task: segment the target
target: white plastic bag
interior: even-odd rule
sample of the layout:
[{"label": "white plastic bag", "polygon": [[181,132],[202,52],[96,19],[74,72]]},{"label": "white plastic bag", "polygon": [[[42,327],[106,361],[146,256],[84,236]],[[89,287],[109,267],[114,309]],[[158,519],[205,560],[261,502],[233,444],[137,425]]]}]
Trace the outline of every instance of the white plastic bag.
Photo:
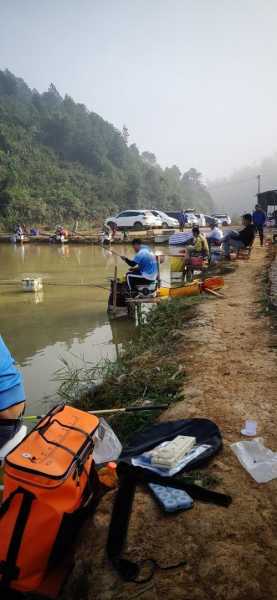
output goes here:
[{"label": "white plastic bag", "polygon": [[243,441],[231,444],[231,448],[242,465],[255,480],[258,483],[265,483],[277,477],[277,452],[273,452],[264,446],[264,442],[263,438],[256,438],[250,441]]},{"label": "white plastic bag", "polygon": [[105,463],[112,461],[116,461],[121,453],[122,449],[122,446],[118,438],[112,429],[102,416],[100,422],[94,437],[94,442],[95,444],[93,454],[93,458],[96,464],[100,464]]}]

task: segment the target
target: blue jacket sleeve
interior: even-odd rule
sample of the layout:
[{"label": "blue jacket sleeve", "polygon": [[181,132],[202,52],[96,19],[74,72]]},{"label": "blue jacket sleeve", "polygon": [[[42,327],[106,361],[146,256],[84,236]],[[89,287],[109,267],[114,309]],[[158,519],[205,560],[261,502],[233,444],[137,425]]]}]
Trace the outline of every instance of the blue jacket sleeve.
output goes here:
[{"label": "blue jacket sleeve", "polygon": [[14,405],[25,401],[25,394],[23,384],[22,377],[15,364],[14,360],[0,335],[0,412]]}]

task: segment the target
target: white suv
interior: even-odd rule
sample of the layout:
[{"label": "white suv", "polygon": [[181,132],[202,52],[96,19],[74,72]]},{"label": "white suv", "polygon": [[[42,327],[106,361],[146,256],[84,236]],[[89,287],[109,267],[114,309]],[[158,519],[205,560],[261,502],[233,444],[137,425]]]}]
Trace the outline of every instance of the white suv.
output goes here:
[{"label": "white suv", "polygon": [[200,227],[204,227],[206,226],[206,222],[205,215],[201,213],[195,213],[195,215],[198,220],[198,224]]},{"label": "white suv", "polygon": [[162,211],[156,210],[157,209],[150,211],[154,214],[153,215],[160,218],[162,222],[162,227],[165,228],[179,228],[179,222],[176,218],[171,217]]},{"label": "white suv", "polygon": [[218,220],[223,226],[226,225],[231,225],[232,221],[231,222],[231,218],[228,214],[224,213],[214,213],[216,214],[212,214],[212,216],[213,218]]},{"label": "white suv", "polygon": [[156,216],[149,210],[141,210],[127,210],[120,213],[114,217],[109,217],[105,220],[105,224],[109,226],[116,225],[120,229],[126,229],[133,228],[139,230],[151,228],[157,228],[162,226],[162,222],[161,218]]}]

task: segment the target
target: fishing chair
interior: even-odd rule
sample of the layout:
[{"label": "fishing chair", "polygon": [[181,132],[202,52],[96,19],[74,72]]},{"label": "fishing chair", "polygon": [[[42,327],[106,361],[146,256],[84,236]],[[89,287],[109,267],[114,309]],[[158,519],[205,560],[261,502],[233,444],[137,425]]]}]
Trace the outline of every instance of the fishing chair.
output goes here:
[{"label": "fishing chair", "polygon": [[194,279],[194,273],[195,271],[199,272],[203,272],[204,265],[207,259],[209,260],[209,256],[204,256],[203,253],[199,253],[193,252],[192,253],[189,260],[186,265],[185,274],[185,278],[188,283]]},{"label": "fishing chair", "polygon": [[236,254],[236,259],[249,260],[250,258],[253,246],[253,241],[250,245],[243,248],[238,249],[237,253]]},{"label": "fishing chair", "polygon": [[[222,240],[217,240],[219,241],[214,240],[209,246],[210,252],[208,260],[209,265],[213,262],[219,262],[222,256],[223,252],[222,244]],[[218,257],[213,260],[212,260],[214,256]]]},{"label": "fishing chair", "polygon": [[157,285],[157,281],[150,281],[148,282],[150,283],[146,284],[139,285],[138,283],[136,287],[140,297],[142,298],[147,297],[153,297],[156,295]]}]

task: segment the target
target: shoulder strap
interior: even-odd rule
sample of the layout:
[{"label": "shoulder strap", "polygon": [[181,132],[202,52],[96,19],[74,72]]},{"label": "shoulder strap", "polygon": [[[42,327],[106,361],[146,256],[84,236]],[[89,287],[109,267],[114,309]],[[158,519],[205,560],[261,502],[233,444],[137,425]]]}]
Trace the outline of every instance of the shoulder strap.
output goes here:
[{"label": "shoulder strap", "polygon": [[139,567],[137,564],[127,560],[121,559],[121,555],[123,551],[127,535],[129,522],[136,486],[136,482],[132,468],[130,472],[119,472],[119,487],[115,498],[110,525],[108,535],[106,549],[108,557],[119,574],[125,581],[131,581],[135,579],[139,572]]},{"label": "shoulder strap", "polygon": [[35,498],[34,494],[20,487],[18,487],[4,502],[1,506],[0,511],[0,518],[2,518],[7,512],[11,504],[16,495],[21,494],[22,496],[22,500],[16,520],[8,549],[6,560],[1,561],[0,566],[0,574],[2,577],[0,581],[2,586],[8,587],[11,581],[18,578],[20,569],[16,564],[24,532],[31,509],[32,503]]},{"label": "shoulder strap", "polygon": [[[136,581],[139,574],[140,568],[138,564],[128,560],[121,558],[127,535],[133,500],[137,483],[156,483],[177,489],[184,489],[193,499],[220,505],[218,506],[228,507],[232,501],[231,497],[224,494],[217,493],[193,484],[187,484],[183,479],[175,479],[171,477],[162,477],[146,469],[132,466],[124,462],[118,464],[119,486],[113,508],[106,549],[108,557],[119,574],[126,581]],[[140,580],[140,582],[145,582],[145,580]]]}]

